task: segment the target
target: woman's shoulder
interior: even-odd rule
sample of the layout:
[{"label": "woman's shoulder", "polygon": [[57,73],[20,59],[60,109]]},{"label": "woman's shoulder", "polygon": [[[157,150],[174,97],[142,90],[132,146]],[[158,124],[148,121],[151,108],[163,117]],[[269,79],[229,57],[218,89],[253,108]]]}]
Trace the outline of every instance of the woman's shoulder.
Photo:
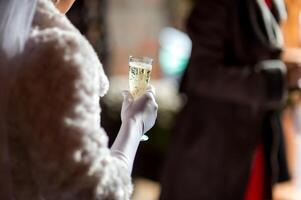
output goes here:
[{"label": "woman's shoulder", "polygon": [[[87,40],[71,23],[66,16],[59,13],[50,0],[38,0],[38,2],[34,19],[31,33],[22,56],[24,65],[22,69],[25,73],[34,75],[43,71],[47,71],[43,76],[51,76],[57,74],[74,75],[68,77],[73,80],[70,80],[66,77],[63,81],[67,83],[77,82],[84,86],[89,87],[92,81],[98,88],[92,87],[96,89],[98,94],[102,96],[105,94],[108,88],[108,81],[97,55],[93,48]],[[55,80],[59,77],[49,77]]]},{"label": "woman's shoulder", "polygon": [[[29,39],[29,44],[36,47],[40,48],[47,47],[59,47],[63,46],[65,51],[75,50],[79,50],[74,47],[82,46],[82,43],[86,43],[85,38],[81,34],[68,19],[65,15],[60,13],[55,7],[51,0],[38,0],[37,6],[35,14],[32,25],[32,30]],[[89,45],[88,43],[85,45]]]},{"label": "woman's shoulder", "polygon": [[78,53],[78,51],[82,52],[89,51],[91,53],[89,57],[94,57],[94,59],[98,59],[97,55],[90,44],[84,36],[80,32],[70,21],[64,14],[60,13],[54,5],[51,0],[38,0],[38,2],[32,26],[32,31],[29,40],[30,44],[40,48],[44,46],[53,47],[62,47],[63,45],[65,51]]},{"label": "woman's shoulder", "polygon": [[54,5],[51,0],[38,0],[35,13],[33,20],[33,24],[32,26],[37,28],[40,29],[47,29],[56,27],[57,28],[70,31],[79,32],[64,14],[60,13],[59,11]]},{"label": "woman's shoulder", "polygon": [[[82,48],[80,48],[82,44],[81,40],[78,35],[72,32],[63,30],[56,28],[50,28],[42,30],[33,29],[31,34],[27,42],[25,49],[23,53],[23,63],[27,63],[28,65],[23,67],[29,69],[36,65],[47,66],[48,70],[54,70],[50,68],[56,68],[56,70],[64,70],[64,68],[68,68],[71,70],[85,70],[81,63],[76,63],[76,59],[88,59],[83,56],[84,53]],[[93,55],[88,56],[93,58]]]},{"label": "woman's shoulder", "polygon": [[[53,28],[49,28],[41,30],[37,28],[33,28],[28,39],[24,53],[31,53],[32,49],[39,50],[42,54],[46,50],[48,50],[49,55],[56,56],[61,56],[62,58],[66,57],[66,54],[73,54],[84,53],[83,46],[87,45],[83,36],[75,32],[61,29],[56,27],[51,27]],[[91,57],[96,55],[91,54]]]},{"label": "woman's shoulder", "polygon": [[[108,80],[105,74],[101,63],[96,53],[93,48],[84,36],[77,32],[67,30],[63,30],[56,27],[41,30],[37,29],[33,29],[24,52],[24,58],[31,61],[30,65],[41,65],[43,64],[52,71],[54,66],[56,71],[63,71],[67,70],[72,73],[77,73],[78,82],[83,82],[88,80],[87,84],[90,80],[94,80],[94,84],[99,86],[98,92],[101,97],[107,92],[109,85]],[[31,66],[27,67],[31,69]],[[43,70],[40,66],[39,68]]]}]

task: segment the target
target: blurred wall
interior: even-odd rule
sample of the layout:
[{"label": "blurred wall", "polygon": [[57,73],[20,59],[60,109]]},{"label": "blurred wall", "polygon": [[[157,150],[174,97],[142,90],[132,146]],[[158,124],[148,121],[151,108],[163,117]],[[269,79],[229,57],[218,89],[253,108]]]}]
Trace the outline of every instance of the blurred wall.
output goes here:
[{"label": "blurred wall", "polygon": [[288,19],[283,25],[283,29],[286,47],[300,47],[301,41],[300,24],[301,26],[300,20],[301,0],[286,0],[287,7],[288,13]]},{"label": "blurred wall", "polygon": [[128,55],[139,56],[149,56],[155,59],[152,75],[153,78],[160,78],[160,70],[158,64],[158,58],[157,58],[159,46],[158,37],[160,30],[168,24],[168,12],[166,12],[166,5],[164,0],[110,0],[108,7],[108,28],[110,37],[109,41],[111,53],[110,62],[110,67],[112,74],[118,75],[123,74],[127,74],[128,68]]}]

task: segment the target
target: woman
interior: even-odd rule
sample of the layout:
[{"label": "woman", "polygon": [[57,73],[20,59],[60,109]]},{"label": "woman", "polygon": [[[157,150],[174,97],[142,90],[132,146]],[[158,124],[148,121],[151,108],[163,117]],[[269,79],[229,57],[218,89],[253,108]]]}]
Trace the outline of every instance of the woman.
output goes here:
[{"label": "woman", "polygon": [[75,0],[58,0],[53,2],[49,0],[0,0],[0,74],[1,78],[0,109],[1,156],[0,165],[0,199],[33,200],[39,199],[56,200],[129,199],[132,189],[130,174],[135,154],[142,135],[152,127],[156,119],[157,109],[153,89],[149,88],[145,95],[135,101],[127,91],[123,93],[124,97],[121,116],[122,124],[120,131],[111,149],[107,148],[108,139],[106,133],[100,126],[100,117],[99,96],[103,96],[108,88],[108,80],[94,51],[88,42],[61,12],[66,12]]},{"label": "woman", "polygon": [[[278,169],[285,169],[285,165],[279,165],[278,161],[281,144],[281,130],[278,113],[285,96],[287,89],[288,72],[292,72],[281,60],[281,55],[283,42],[278,22],[286,18],[286,10],[282,0],[196,0],[195,6],[188,20],[187,28],[193,44],[192,53],[187,70],[182,81],[182,90],[187,96],[187,102],[182,111],[175,126],[163,181],[161,200],[194,200],[198,199],[211,200],[230,200],[271,199],[271,187],[280,178]],[[300,68],[293,71],[300,79]],[[283,173],[281,178],[286,179],[288,174]]]}]

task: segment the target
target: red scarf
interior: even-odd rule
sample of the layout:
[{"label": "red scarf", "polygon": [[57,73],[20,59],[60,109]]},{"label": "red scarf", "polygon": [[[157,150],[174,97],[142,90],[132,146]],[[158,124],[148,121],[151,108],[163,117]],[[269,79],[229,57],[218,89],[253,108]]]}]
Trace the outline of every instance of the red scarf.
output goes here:
[{"label": "red scarf", "polygon": [[264,196],[265,175],[265,171],[264,169],[265,165],[264,158],[264,150],[263,143],[256,148],[256,149],[254,153],[254,160],[252,164],[251,171],[248,184],[246,191],[244,200],[261,200],[265,199]]},{"label": "red scarf", "polygon": [[272,0],[265,0],[265,1],[267,5],[270,9],[272,8],[272,4],[273,4]]}]

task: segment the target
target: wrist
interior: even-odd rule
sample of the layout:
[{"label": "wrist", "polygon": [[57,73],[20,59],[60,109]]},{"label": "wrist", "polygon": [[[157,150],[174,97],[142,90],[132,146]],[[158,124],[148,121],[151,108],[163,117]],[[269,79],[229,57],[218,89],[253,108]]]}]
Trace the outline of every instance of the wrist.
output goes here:
[{"label": "wrist", "polygon": [[135,117],[137,118],[129,118],[123,121],[122,120],[121,129],[130,129],[132,130],[127,132],[129,133],[136,133],[136,136],[138,132],[141,137],[143,134],[143,124],[141,119],[138,118],[140,117]]}]

